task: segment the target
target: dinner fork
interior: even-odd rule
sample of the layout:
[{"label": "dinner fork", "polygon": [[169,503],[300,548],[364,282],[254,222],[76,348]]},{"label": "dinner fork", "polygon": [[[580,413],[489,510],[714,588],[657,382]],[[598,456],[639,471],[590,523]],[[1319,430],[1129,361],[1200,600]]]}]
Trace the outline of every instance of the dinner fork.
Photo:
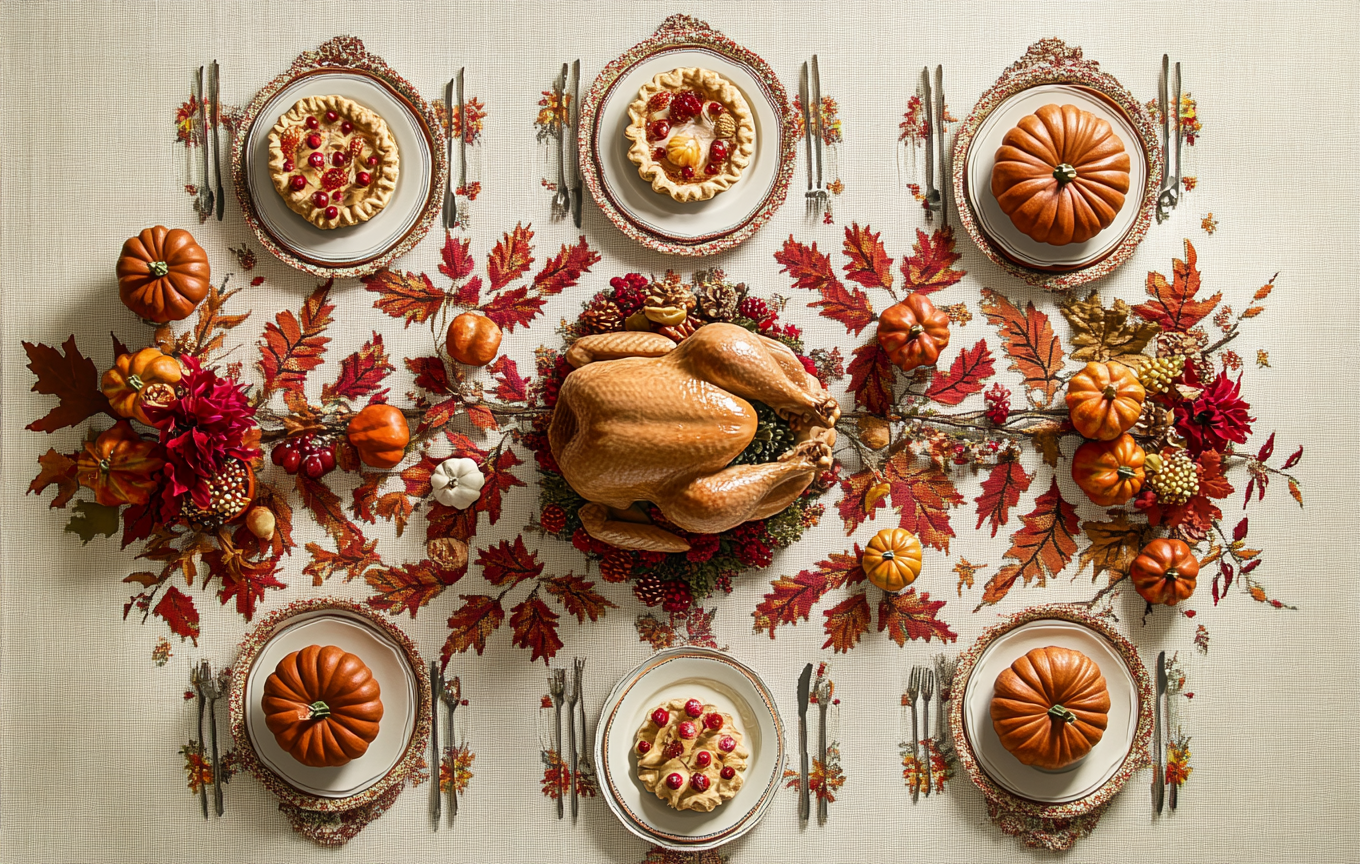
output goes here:
[{"label": "dinner fork", "polygon": [[200,667],[200,675],[208,702],[209,725],[212,750],[212,759],[215,813],[220,817],[224,812],[223,795],[221,785],[221,777],[215,703],[221,695],[216,678],[207,660],[202,660]]},{"label": "dinner fork", "polygon": [[[1159,81],[1159,105],[1162,117],[1163,176],[1162,189],[1157,199],[1156,214],[1158,222],[1164,221],[1178,202],[1181,170],[1180,161],[1181,133],[1180,114],[1181,87],[1180,62],[1176,63],[1174,83],[1175,99],[1174,104],[1169,104],[1168,89],[1169,56],[1164,53]],[[1171,173],[1171,151],[1169,137],[1173,129],[1176,136],[1176,165],[1174,178]]]},{"label": "dinner fork", "polygon": [[565,792],[563,785],[562,771],[565,766],[562,755],[562,706],[564,697],[566,674],[566,669],[552,669],[548,680],[551,697],[555,710],[555,751],[559,768],[557,776],[558,794],[556,803],[558,819],[564,818],[564,810],[563,799]]},{"label": "dinner fork", "polygon": [[[930,707],[934,691],[935,679],[934,672],[927,667],[922,667],[921,686],[921,693],[923,704],[923,730],[927,739],[929,738],[930,722]],[[931,773],[931,755],[929,745],[924,746],[925,796],[929,797],[931,793],[932,778]]]},{"label": "dinner fork", "polygon": [[815,121],[816,133],[815,139],[816,151],[816,187],[814,191],[814,200],[817,212],[825,210],[829,196],[825,188],[823,172],[825,138],[824,136],[819,66],[818,56],[814,54],[811,59],[810,70],[811,103],[810,112]]},{"label": "dinner fork", "polygon": [[935,133],[934,100],[932,92],[929,67],[923,67],[922,76],[923,93],[922,102],[924,108],[926,124],[925,145],[926,187],[925,199],[927,224],[932,223],[934,211],[941,206],[941,194],[935,185],[935,171],[934,160],[935,146],[934,139]]},{"label": "dinner fork", "polygon": [[455,727],[455,713],[461,702],[461,682],[459,676],[454,676],[451,686],[441,685],[440,697],[448,709],[448,731],[449,745],[451,749],[451,771],[453,778],[450,791],[451,815],[456,816],[458,812],[458,800],[456,778],[456,761],[458,754],[459,742]]},{"label": "dinner fork", "polygon": [[[912,722],[912,731],[911,748],[912,758],[920,764],[917,755],[919,745],[917,701],[920,692],[922,668],[918,666],[913,668],[910,674],[906,693],[910,706]],[[912,798],[914,804],[918,801],[920,786],[919,782],[913,784],[912,791]]]},{"label": "dinner fork", "polygon": [[[580,658],[573,658],[574,672],[571,685],[568,690],[566,699],[568,708],[567,723],[570,754],[568,764],[570,772],[571,810],[574,820],[579,814],[579,805],[576,778],[578,769],[579,755],[576,744],[575,722],[577,705],[580,699],[581,678],[584,660]],[[584,720],[581,732],[584,736]]]},{"label": "dinner fork", "polygon": [[[558,176],[557,185],[552,204],[552,214],[554,219],[566,218],[570,210],[570,200],[566,182],[565,169],[566,160],[565,147],[569,114],[564,104],[566,81],[570,64],[563,63],[560,74],[554,83],[555,102],[557,114]],[[560,798],[559,800],[559,816],[561,815]]]},{"label": "dinner fork", "polygon": [[201,143],[203,150],[202,156],[203,166],[203,182],[199,189],[198,207],[200,214],[211,215],[214,209],[214,200],[209,173],[209,147],[211,132],[209,125],[204,96],[205,92],[204,83],[205,67],[200,66],[196,80],[196,93],[198,101],[200,124],[202,130]]},{"label": "dinner fork", "polygon": [[[198,708],[197,730],[198,734],[198,752],[201,760],[205,752],[204,747],[203,721],[206,699],[202,668],[196,664],[190,667],[191,677],[191,683],[197,692]],[[208,806],[206,785],[199,782],[199,793],[204,820],[208,820]]]},{"label": "dinner fork", "polygon": [[831,687],[829,679],[823,677],[818,682],[814,691],[818,701],[819,713],[819,757],[822,773],[822,788],[818,798],[818,824],[823,824],[827,821],[828,790],[826,786],[828,777],[826,764],[827,758],[827,733],[828,711],[831,695]]}]

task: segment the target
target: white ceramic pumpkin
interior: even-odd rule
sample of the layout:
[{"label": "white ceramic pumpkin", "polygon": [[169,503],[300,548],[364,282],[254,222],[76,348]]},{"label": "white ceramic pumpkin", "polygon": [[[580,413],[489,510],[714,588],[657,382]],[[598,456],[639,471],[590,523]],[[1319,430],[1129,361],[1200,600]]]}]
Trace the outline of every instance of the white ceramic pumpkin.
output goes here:
[{"label": "white ceramic pumpkin", "polygon": [[459,509],[466,509],[479,499],[485,480],[476,463],[470,458],[449,458],[440,463],[432,472],[431,481],[435,498],[442,504]]}]

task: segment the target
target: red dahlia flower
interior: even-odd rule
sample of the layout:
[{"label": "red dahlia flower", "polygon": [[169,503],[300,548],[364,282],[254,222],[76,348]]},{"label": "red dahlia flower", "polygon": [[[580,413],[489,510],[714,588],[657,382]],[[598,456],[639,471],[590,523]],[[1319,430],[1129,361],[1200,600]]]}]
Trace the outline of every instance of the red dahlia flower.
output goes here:
[{"label": "red dahlia flower", "polygon": [[1182,400],[1175,406],[1175,426],[1185,438],[1192,453],[1197,455],[1205,450],[1223,451],[1229,442],[1244,444],[1255,419],[1248,415],[1250,405],[1240,397],[1241,377],[1235,382],[1228,378],[1226,372],[1220,372],[1213,382],[1194,400]]}]

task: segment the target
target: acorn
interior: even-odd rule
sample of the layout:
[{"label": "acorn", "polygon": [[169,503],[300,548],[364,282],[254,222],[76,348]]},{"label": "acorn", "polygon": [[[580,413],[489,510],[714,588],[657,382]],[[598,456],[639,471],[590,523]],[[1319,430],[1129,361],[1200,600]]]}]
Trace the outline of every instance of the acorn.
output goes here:
[{"label": "acorn", "polygon": [[268,507],[256,506],[249,511],[246,518],[246,527],[258,538],[265,541],[269,541],[273,539],[276,527],[276,518],[273,512]]},{"label": "acorn", "polygon": [[468,563],[468,547],[466,543],[456,538],[450,537],[437,537],[429,540],[426,545],[427,557],[443,570],[459,570]]},{"label": "acorn", "polygon": [[871,450],[879,450],[888,445],[890,441],[890,424],[884,419],[866,414],[859,418],[856,425],[860,433],[860,441]]}]

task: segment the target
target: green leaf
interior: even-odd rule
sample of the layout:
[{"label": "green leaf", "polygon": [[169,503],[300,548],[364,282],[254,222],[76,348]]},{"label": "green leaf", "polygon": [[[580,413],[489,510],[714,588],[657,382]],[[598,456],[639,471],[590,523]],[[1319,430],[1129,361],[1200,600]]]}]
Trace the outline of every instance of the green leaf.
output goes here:
[{"label": "green leaf", "polygon": [[119,507],[102,505],[91,501],[79,501],[74,506],[74,511],[64,532],[77,534],[82,540],[82,545],[88,544],[97,534],[110,537],[119,530]]}]

